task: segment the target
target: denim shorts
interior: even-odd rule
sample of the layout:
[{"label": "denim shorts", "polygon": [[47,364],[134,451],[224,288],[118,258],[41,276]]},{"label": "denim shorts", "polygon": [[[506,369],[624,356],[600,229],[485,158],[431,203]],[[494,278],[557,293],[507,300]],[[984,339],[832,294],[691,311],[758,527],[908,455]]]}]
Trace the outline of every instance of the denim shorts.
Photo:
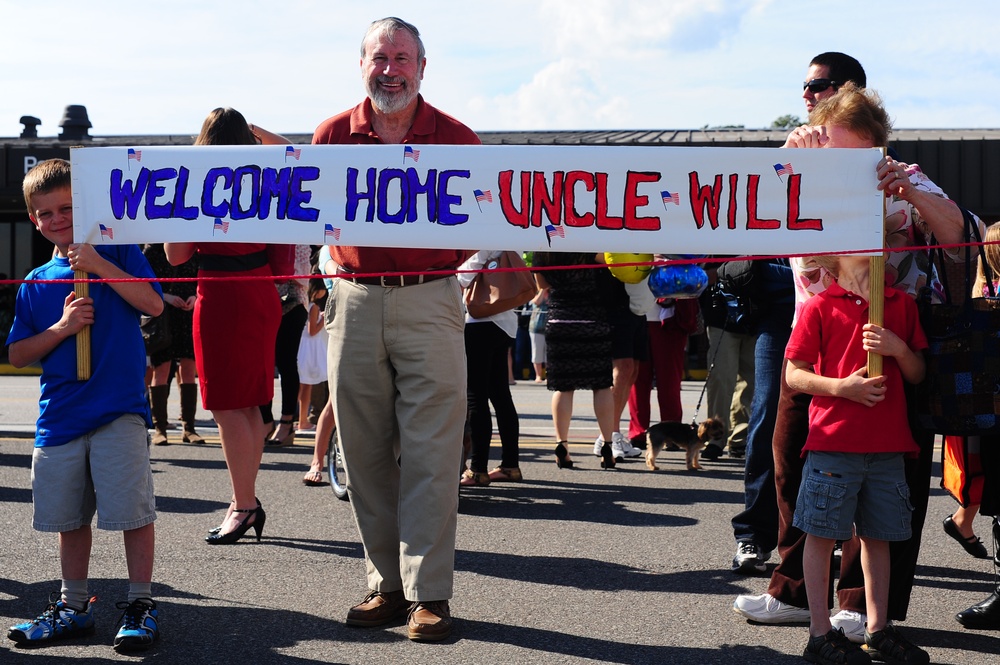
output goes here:
[{"label": "denim shorts", "polygon": [[71,531],[91,523],[96,511],[99,529],[124,531],[142,527],[156,520],[154,495],[149,453],[149,438],[144,419],[137,414],[127,414],[63,445],[35,448],[32,462],[33,526],[37,531],[56,532]]},{"label": "denim shorts", "polygon": [[792,525],[808,534],[827,539],[848,540],[856,530],[857,536],[886,541],[902,541],[910,538],[912,506],[909,489],[905,481],[903,453],[873,453],[869,454],[808,451],[805,463]]}]

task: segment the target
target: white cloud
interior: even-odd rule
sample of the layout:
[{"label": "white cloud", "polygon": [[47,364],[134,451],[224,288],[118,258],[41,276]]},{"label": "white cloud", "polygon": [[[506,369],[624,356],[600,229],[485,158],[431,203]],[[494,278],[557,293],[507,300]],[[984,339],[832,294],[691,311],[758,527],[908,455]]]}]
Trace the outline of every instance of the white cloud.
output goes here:
[{"label": "white cloud", "polygon": [[210,108],[234,105],[260,125],[286,132],[310,132],[322,119],[356,104],[363,95],[357,68],[359,43],[369,20],[391,13],[412,21],[422,30],[429,53],[424,90],[429,101],[477,129],[583,129],[686,128],[730,124],[763,127],[782,114],[804,114],[799,85],[809,59],[822,50],[840,50],[858,56],[900,127],[1000,126],[999,43],[995,33],[996,0],[971,0],[960,4],[911,1],[905,13],[890,18],[872,14],[868,0],[815,0],[809,4],[761,0],[515,0],[490,4],[428,0],[421,4],[390,0],[375,8],[368,4],[289,0],[277,4],[256,0],[177,0],[169,5],[95,0],[88,3],[52,0],[42,3],[0,0],[0,15],[11,28],[0,42],[0,65],[5,73],[0,104],[0,136],[17,136],[19,115],[42,117],[42,136],[54,136],[65,104],[86,104],[96,134],[195,134]]}]

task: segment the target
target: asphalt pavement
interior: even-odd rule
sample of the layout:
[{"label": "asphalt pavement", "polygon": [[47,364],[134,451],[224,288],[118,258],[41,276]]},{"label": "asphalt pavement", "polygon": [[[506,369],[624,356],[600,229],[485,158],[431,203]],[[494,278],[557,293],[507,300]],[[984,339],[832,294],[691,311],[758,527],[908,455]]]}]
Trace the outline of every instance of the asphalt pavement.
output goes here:
[{"label": "asphalt pavement", "polygon": [[[452,638],[436,645],[409,642],[402,621],[378,629],[349,628],[342,622],[348,607],[366,595],[363,555],[348,503],[336,499],[329,486],[307,487],[300,482],[311,458],[312,438],[302,436],[291,447],[265,451],[257,492],[269,515],[260,544],[248,537],[235,545],[211,547],[202,541],[208,529],[220,522],[231,496],[217,433],[206,414],[198,413],[209,444],[156,446],[151,452],[158,507],[156,564],[153,590],[161,611],[162,639],[142,656],[119,656],[110,648],[126,590],[126,572],[120,534],[95,530],[90,592],[97,597],[97,634],[36,649],[15,648],[5,638],[0,646],[0,663],[143,661],[167,663],[481,663],[530,664],[606,662],[628,664],[801,663],[806,627],[752,625],[730,610],[736,594],[764,592],[768,578],[736,576],[729,569],[734,550],[730,519],[742,506],[742,461],[726,457],[705,463],[703,472],[685,472],[682,453],[661,453],[661,472],[648,472],[640,460],[629,460],[611,472],[601,470],[591,448],[597,430],[588,392],[577,394],[571,450],[579,468],[561,471],[554,463],[548,392],[540,385],[521,381],[512,389],[521,418],[521,464],[525,482],[461,490]],[[0,376],[0,622],[5,627],[39,614],[60,579],[56,536],[31,530],[30,461],[38,395],[37,376]],[[967,631],[954,621],[953,614],[986,597],[993,583],[991,563],[971,558],[941,530],[941,520],[954,510],[954,502],[939,489],[940,469],[936,464],[927,526],[908,619],[900,628],[931,653],[933,663],[975,664],[1000,662],[1000,633]],[[685,381],[682,393],[688,421],[693,415],[703,384]],[[989,521],[980,517],[975,528],[985,539]],[[176,390],[169,411],[178,416]]]}]

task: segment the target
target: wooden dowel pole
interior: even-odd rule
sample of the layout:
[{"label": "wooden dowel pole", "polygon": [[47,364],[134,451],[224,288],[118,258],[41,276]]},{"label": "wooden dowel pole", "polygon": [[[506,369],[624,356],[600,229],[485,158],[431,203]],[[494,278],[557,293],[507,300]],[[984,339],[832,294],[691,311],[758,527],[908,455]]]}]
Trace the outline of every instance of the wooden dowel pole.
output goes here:
[{"label": "wooden dowel pole", "polygon": [[[884,252],[880,255],[870,257],[869,270],[869,323],[880,326],[884,326],[885,257]],[[883,367],[881,355],[870,351],[867,360],[867,377],[881,376]],[[886,213],[885,197],[883,197],[882,235],[884,248],[885,219]],[[886,149],[882,147],[883,160],[887,153]]]},{"label": "wooden dowel pole", "polygon": [[[884,322],[884,312],[885,262],[884,255],[870,257],[869,274],[870,283],[869,288],[869,323],[882,326]],[[872,377],[882,375],[882,355],[869,351],[867,361],[867,376]]]},{"label": "wooden dowel pole", "polygon": [[[87,381],[91,376],[91,326],[87,325],[80,330],[76,336],[77,366],[77,378],[81,381]],[[74,293],[77,298],[89,297],[89,282],[74,282]],[[74,279],[86,279],[90,276],[84,271],[74,270]]]}]

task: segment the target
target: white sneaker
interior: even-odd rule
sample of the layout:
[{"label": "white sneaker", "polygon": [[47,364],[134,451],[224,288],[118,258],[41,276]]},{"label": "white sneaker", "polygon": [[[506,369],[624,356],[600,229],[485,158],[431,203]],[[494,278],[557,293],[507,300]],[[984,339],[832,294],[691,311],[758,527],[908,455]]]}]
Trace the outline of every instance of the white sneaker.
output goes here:
[{"label": "white sneaker", "polygon": [[739,595],[733,604],[733,611],[757,623],[778,625],[785,624],[796,624],[809,623],[810,619],[809,609],[796,607],[782,602],[769,594],[765,593],[760,595]]},{"label": "white sneaker", "polygon": [[842,610],[829,619],[834,629],[841,629],[847,638],[852,642],[860,644],[865,643],[865,626],[867,622],[867,615],[862,613],[848,610]]},{"label": "white sneaker", "polygon": [[631,445],[630,441],[623,436],[620,432],[614,432],[612,436],[612,448],[617,459],[618,455],[618,451],[620,450],[623,456],[631,458],[637,457],[643,454],[642,450]]},{"label": "white sneaker", "polygon": [[603,447],[604,441],[603,437],[599,435],[595,441],[593,452],[595,457],[601,457],[602,455],[601,451]]}]

